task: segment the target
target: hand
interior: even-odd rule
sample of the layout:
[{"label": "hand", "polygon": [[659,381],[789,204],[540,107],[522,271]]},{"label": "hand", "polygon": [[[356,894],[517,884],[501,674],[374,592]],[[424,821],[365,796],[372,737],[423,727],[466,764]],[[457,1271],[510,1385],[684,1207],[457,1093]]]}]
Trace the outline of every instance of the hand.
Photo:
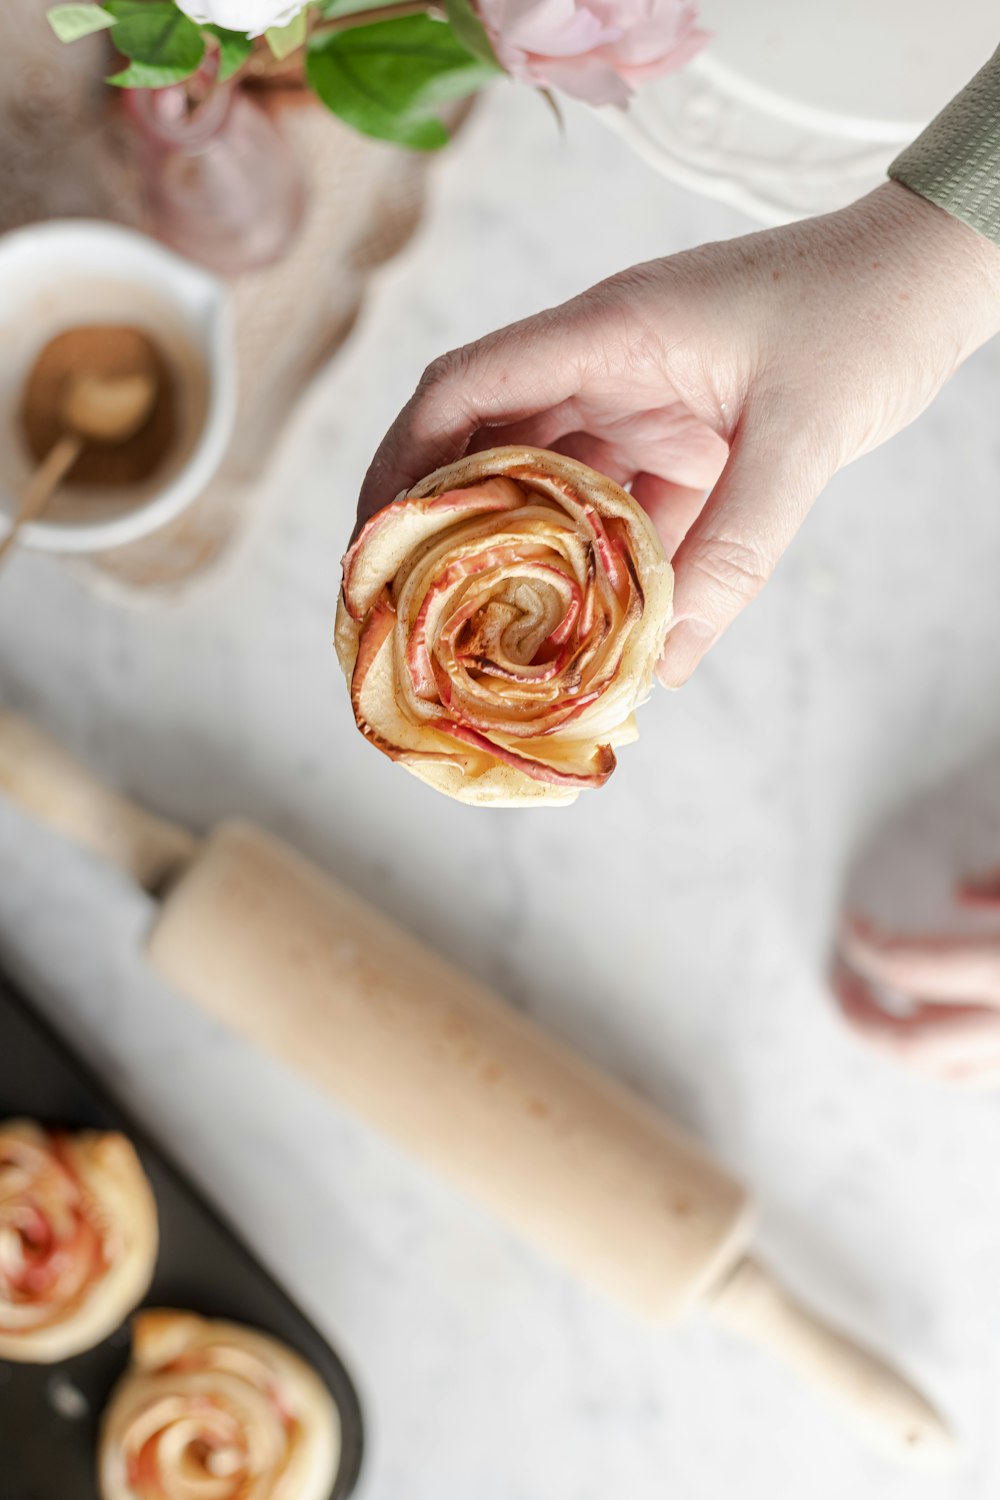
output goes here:
[{"label": "hand", "polygon": [[[899,936],[878,931],[860,918],[851,918],[845,926],[833,978],[834,991],[848,1024],[866,1041],[902,1061],[941,1080],[984,1086],[1000,1085],[1000,872],[983,880],[963,884],[958,893],[961,903],[997,912],[997,932],[984,936]],[[889,1009],[884,1001],[890,996],[905,1003]]]},{"label": "hand", "polygon": [[966,356],[1000,328],[1000,251],[974,232],[898,184],[889,183],[840,213],[698,249],[633,268],[556,307],[435,360],[384,440],[365,478],[359,504],[359,523],[436,467],[467,452],[510,442],[556,448],[626,484],[655,520],[676,568],[675,617],[659,673],[666,686],[680,686],[730,622],[765,583],[821,489],[837,469],[886,440],[917,416]]}]

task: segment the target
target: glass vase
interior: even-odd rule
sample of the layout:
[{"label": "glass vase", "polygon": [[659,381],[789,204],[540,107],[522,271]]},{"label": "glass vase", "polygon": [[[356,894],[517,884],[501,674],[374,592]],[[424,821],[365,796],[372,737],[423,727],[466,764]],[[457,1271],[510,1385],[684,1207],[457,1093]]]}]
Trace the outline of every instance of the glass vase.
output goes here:
[{"label": "glass vase", "polygon": [[182,84],[155,90],[125,90],[124,105],[137,155],[148,227],[157,238],[191,259],[222,274],[233,275],[270,265],[283,257],[298,231],[305,210],[305,188],[297,161],[267,114],[235,83],[219,83],[209,67]]}]

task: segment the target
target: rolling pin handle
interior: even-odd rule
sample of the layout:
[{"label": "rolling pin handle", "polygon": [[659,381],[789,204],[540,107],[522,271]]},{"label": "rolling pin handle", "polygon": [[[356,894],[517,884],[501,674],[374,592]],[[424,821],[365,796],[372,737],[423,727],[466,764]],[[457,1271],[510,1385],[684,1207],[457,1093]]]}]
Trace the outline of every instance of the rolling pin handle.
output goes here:
[{"label": "rolling pin handle", "polygon": [[134,804],[104,785],[94,774],[75,761],[32,724],[12,712],[0,711],[0,794],[61,835],[124,870],[145,890],[156,894],[190,862],[198,846],[194,837],[186,830]]},{"label": "rolling pin handle", "polygon": [[753,1258],[744,1259],[712,1298],[707,1307],[715,1323],[770,1350],[803,1379],[835,1403],[863,1438],[892,1458],[925,1467],[941,1468],[954,1461],[955,1441],[945,1423],[920,1392],[880,1358],[832,1328],[792,1297]]}]

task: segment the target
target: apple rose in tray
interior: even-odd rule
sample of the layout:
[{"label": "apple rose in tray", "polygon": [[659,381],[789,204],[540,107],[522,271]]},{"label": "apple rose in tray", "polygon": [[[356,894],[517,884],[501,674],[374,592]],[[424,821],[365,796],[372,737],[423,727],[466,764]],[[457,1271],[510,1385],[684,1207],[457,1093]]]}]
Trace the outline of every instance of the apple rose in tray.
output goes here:
[{"label": "apple rose in tray", "polygon": [[340,1424],[337,1406],[317,1374],[279,1341],[238,1324],[205,1320],[187,1312],[147,1311],[133,1320],[133,1363],[116,1388],[101,1426],[99,1478],[102,1500],[330,1500],[340,1460]]},{"label": "apple rose in tray", "polygon": [[52,1132],[29,1120],[0,1122],[0,1360],[52,1363],[95,1346],[121,1324],[146,1292],[153,1272],[158,1240],[155,1202],[132,1144],[116,1133]]},{"label": "apple rose in tray", "polygon": [[673,574],[651,523],[636,502],[616,484],[575,461],[543,450],[507,447],[477,454],[436,472],[370,519],[345,557],[335,640],[359,729],[372,744],[434,787],[464,802],[505,806],[572,802],[581,789],[601,787],[616,767],[614,748],[637,737],[633,710],[648,696],[670,616]]}]

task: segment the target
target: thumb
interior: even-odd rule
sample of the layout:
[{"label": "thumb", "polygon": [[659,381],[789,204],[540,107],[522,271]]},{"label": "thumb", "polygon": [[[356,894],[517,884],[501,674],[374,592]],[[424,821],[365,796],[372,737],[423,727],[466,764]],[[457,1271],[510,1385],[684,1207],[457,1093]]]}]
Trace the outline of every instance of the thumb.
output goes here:
[{"label": "thumb", "polygon": [[674,557],[675,583],[674,619],[656,672],[663,686],[673,689],[682,686],[727,627],[764,586],[831,473],[817,461],[815,446],[800,438],[789,441],[770,431],[739,432],[733,441],[728,462],[701,513]]},{"label": "thumb", "polygon": [[482,427],[506,425],[532,417],[573,397],[579,388],[582,369],[590,357],[590,339],[562,309],[554,309],[510,326],[434,361],[425,371],[416,390],[387,433],[367,472],[359,499],[358,524],[435,469],[462,456],[472,436]]}]

